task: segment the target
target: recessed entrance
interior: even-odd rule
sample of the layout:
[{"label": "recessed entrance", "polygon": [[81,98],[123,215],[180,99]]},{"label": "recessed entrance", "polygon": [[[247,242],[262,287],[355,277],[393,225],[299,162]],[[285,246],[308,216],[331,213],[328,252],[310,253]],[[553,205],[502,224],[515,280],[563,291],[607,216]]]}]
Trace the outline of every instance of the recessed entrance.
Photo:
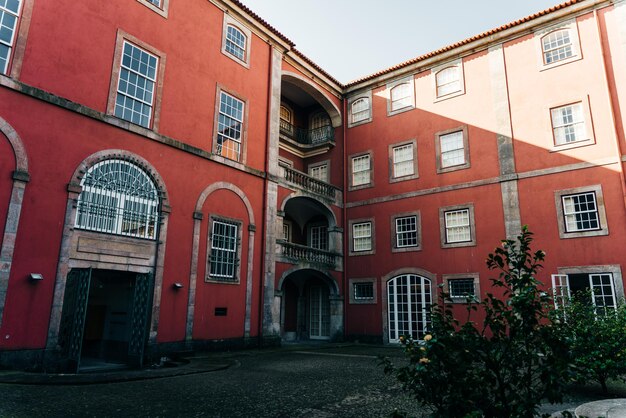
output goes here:
[{"label": "recessed entrance", "polygon": [[150,310],[152,282],[151,275],[109,270],[73,269],[68,275],[61,323],[60,344],[62,348],[62,357],[67,364],[65,368],[69,371],[89,371],[124,366],[140,366],[147,333],[148,315]]}]

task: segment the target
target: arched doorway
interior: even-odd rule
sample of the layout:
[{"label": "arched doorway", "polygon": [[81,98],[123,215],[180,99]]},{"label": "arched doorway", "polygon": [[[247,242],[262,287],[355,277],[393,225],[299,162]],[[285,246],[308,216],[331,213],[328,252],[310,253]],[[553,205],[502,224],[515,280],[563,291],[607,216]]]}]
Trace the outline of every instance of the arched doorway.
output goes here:
[{"label": "arched doorway", "polygon": [[157,185],[162,183],[143,160],[126,152],[116,153],[102,152],[91,157],[78,169],[80,184],[71,184],[64,238],[55,291],[55,302],[50,325],[48,345],[58,349],[60,369],[73,372],[118,366],[141,366],[145,348],[157,324],[162,271],[159,267],[164,247],[157,239],[165,241],[166,216],[162,217],[164,202],[164,190]]},{"label": "arched doorway", "polygon": [[432,300],[431,280],[427,278],[414,274],[403,274],[391,278],[387,283],[387,294],[388,336],[390,344],[399,342],[400,336],[409,336],[414,339],[422,339],[430,324],[430,312]]},{"label": "arched doorway", "polygon": [[311,269],[300,269],[286,274],[281,282],[281,293],[282,297],[281,310],[281,334],[284,341],[336,340],[342,336],[343,328],[343,303],[337,292],[336,282],[324,273]]}]

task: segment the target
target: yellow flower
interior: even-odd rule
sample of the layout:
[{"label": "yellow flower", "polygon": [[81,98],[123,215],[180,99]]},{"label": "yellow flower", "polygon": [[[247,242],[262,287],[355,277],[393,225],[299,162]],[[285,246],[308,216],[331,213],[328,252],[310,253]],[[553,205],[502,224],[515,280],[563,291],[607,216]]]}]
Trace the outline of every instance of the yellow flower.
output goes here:
[{"label": "yellow flower", "polygon": [[420,358],[419,363],[424,364],[426,364],[430,362],[431,361],[427,358],[423,357],[424,358]]},{"label": "yellow flower", "polygon": [[426,351],[426,347],[422,347],[424,346],[420,347],[421,352],[422,351]]},{"label": "yellow flower", "polygon": [[426,341],[426,342],[431,340],[432,339],[432,335],[428,334],[424,336],[423,340]]}]

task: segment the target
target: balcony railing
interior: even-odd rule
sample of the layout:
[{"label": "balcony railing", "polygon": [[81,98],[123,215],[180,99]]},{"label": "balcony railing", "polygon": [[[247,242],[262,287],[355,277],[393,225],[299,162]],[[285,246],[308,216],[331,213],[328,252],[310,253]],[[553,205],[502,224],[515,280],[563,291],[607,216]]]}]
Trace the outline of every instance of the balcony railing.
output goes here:
[{"label": "balcony railing", "polygon": [[281,247],[282,255],[286,258],[295,262],[306,262],[323,264],[327,266],[335,266],[336,262],[337,254],[327,251],[317,249],[280,240],[278,242]]},{"label": "balcony railing", "polygon": [[281,119],[280,122],[280,132],[289,138],[302,145],[320,145],[335,141],[334,140],[334,129],[331,125],[309,130],[296,127],[289,123]]},{"label": "balcony railing", "polygon": [[335,196],[336,188],[328,183],[319,180],[306,174],[287,166],[281,165],[284,171],[284,177],[287,181],[295,184],[310,192],[328,197],[334,200]]}]

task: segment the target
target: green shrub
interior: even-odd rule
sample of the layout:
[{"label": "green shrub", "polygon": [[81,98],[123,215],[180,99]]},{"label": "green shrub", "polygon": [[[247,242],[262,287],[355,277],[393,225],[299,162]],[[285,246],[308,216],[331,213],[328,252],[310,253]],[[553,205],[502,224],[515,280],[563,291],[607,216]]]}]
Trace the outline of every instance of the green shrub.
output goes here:
[{"label": "green shrub", "polygon": [[555,336],[564,342],[571,357],[571,367],[575,381],[582,383],[596,381],[601,385],[604,393],[608,393],[607,383],[609,379],[623,379],[626,374],[626,307],[622,302],[616,311],[612,308],[598,309],[591,304],[592,298],[588,292],[577,295],[563,308],[552,313]]},{"label": "green shrub", "polygon": [[[473,303],[468,298],[467,315],[462,322],[455,318],[446,295],[442,292],[440,304],[433,308],[431,329],[422,342],[401,338],[409,363],[397,368],[387,360],[383,361],[386,373],[394,373],[405,389],[424,405],[433,409],[435,417],[531,417],[536,415],[538,406],[545,397],[552,402],[561,402],[568,360],[558,354],[566,349],[562,342],[551,330],[551,322],[547,314],[552,299],[539,288],[540,284],[535,278],[545,254],[541,251],[531,252],[532,233],[525,226],[517,241],[507,239],[487,259],[488,268],[499,272],[499,277],[491,280],[493,287],[501,293],[500,298],[489,292],[483,301]],[[485,318],[479,323],[471,321],[476,311],[481,311]]]}]

